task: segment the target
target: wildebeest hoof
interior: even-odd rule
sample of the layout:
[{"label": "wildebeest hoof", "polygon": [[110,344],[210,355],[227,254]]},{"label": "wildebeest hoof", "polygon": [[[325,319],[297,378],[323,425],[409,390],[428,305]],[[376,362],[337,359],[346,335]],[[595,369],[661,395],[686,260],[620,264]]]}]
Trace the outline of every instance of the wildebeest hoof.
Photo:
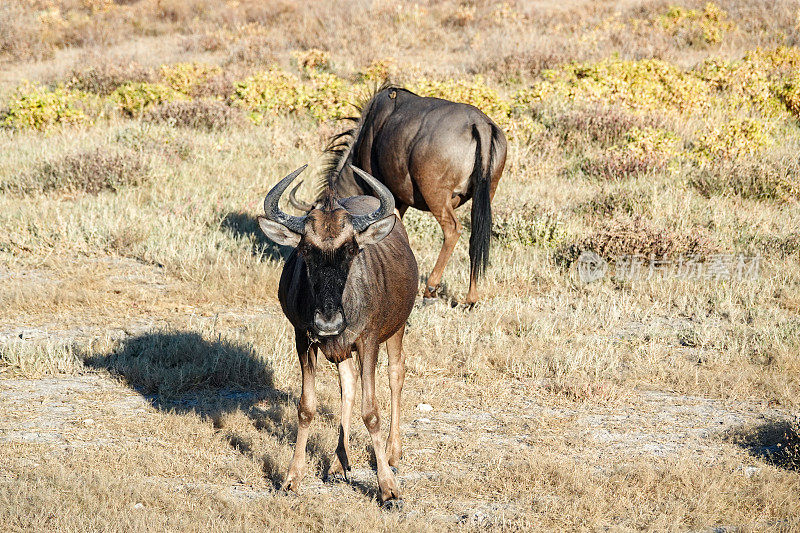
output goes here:
[{"label": "wildebeest hoof", "polygon": [[392,498],[381,503],[381,508],[386,511],[397,512],[402,511],[404,506],[404,500],[400,498]]},{"label": "wildebeest hoof", "polygon": [[295,472],[290,472],[287,476],[284,482],[281,487],[281,490],[285,492],[292,492],[298,494],[303,475],[299,475]]},{"label": "wildebeest hoof", "polygon": [[423,297],[423,305],[425,306],[433,304],[437,302],[439,298],[433,297]]},{"label": "wildebeest hoof", "polygon": [[299,495],[299,483],[295,480],[294,480],[284,482],[281,486],[281,491],[289,495]]}]

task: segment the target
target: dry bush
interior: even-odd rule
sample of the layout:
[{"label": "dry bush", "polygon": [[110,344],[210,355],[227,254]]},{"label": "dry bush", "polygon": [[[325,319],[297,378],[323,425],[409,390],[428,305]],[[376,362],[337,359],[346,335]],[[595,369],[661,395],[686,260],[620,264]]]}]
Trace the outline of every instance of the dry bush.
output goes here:
[{"label": "dry bush", "polygon": [[146,82],[154,81],[154,72],[133,61],[123,64],[119,64],[98,58],[92,61],[87,65],[74,67],[67,80],[68,87],[101,95],[108,95],[127,83]]},{"label": "dry bush", "polygon": [[555,257],[557,263],[568,267],[585,251],[594,251],[604,258],[612,260],[621,256],[666,257],[689,256],[708,257],[718,250],[705,229],[694,227],[691,232],[681,232],[654,225],[642,216],[630,217],[624,216],[619,218],[601,222],[599,228],[590,235],[578,242],[561,246],[556,252]]},{"label": "dry bush", "polygon": [[577,206],[575,210],[580,213],[585,213],[602,217],[610,217],[616,214],[634,215],[647,209],[649,203],[649,199],[644,193],[625,189],[608,192],[601,192],[592,199]]},{"label": "dry bush", "polygon": [[201,98],[204,97],[211,97],[220,98],[227,100],[231,98],[235,90],[235,82],[232,76],[227,72],[224,72],[210,77],[201,84],[197,85],[194,89],[193,96]]},{"label": "dry bush", "polygon": [[772,153],[764,157],[740,157],[733,159],[714,159],[696,168],[690,178],[690,183],[702,194],[707,197],[714,195],[727,196],[735,195],[743,198],[765,200],[795,201],[800,199],[800,157],[796,154],[783,153]]},{"label": "dry bush", "polygon": [[52,55],[52,49],[44,43],[36,39],[37,28],[35,18],[24,9],[23,5],[17,2],[1,2],[0,7],[0,61],[5,57],[13,60],[42,59]]},{"label": "dry bush", "polygon": [[619,180],[660,172],[666,170],[666,161],[651,154],[638,154],[633,152],[621,150],[609,150],[586,158],[580,164],[580,170],[589,177],[604,181]]},{"label": "dry bush", "polygon": [[257,35],[239,40],[234,44],[230,46],[226,59],[226,64],[242,64],[250,66],[268,66],[277,62],[278,58],[273,41],[265,36]]},{"label": "dry bush", "polygon": [[244,117],[240,110],[227,105],[217,100],[199,99],[200,100],[170,102],[150,108],[143,115],[142,120],[146,122],[158,122],[165,123],[175,126],[211,130],[217,130],[244,124]]},{"label": "dry bush", "polygon": [[539,111],[543,115],[543,122],[548,131],[552,135],[566,148],[575,150],[584,148],[587,143],[595,143],[603,147],[612,146],[622,141],[628,132],[634,128],[643,128],[657,126],[660,122],[656,117],[634,114],[618,106],[591,105],[583,107],[572,108],[549,117],[547,111]]},{"label": "dry bush", "polygon": [[195,150],[191,135],[184,135],[164,127],[154,127],[150,124],[138,123],[137,125],[125,128],[117,132],[115,140],[119,144],[138,153],[158,154],[174,162],[185,161]]},{"label": "dry bush", "polygon": [[502,80],[520,80],[536,78],[542,71],[553,68],[574,58],[565,49],[547,46],[530,50],[524,50],[499,56],[492,56],[483,60],[474,67],[474,72],[496,77]]},{"label": "dry bush", "polygon": [[5,184],[6,188],[26,193],[55,191],[97,193],[104,190],[115,191],[123,187],[141,185],[149,176],[149,165],[143,161],[139,153],[99,147],[90,150],[74,152],[46,161],[26,176],[21,183]]},{"label": "dry bush", "polygon": [[184,50],[188,52],[216,52],[227,49],[228,44],[226,38],[217,32],[208,32],[184,37],[182,44]]},{"label": "dry bush", "polygon": [[794,232],[783,235],[774,235],[762,236],[755,239],[754,243],[762,252],[782,258],[786,258],[793,255],[800,253],[800,232]]},{"label": "dry bush", "polygon": [[728,0],[723,3],[731,21],[735,21],[741,31],[740,35],[733,37],[737,41],[744,41],[747,35],[760,35],[764,39],[783,39],[782,45],[797,46],[800,42],[800,26],[797,22],[797,12],[798,6],[796,1],[783,2],[771,0]]}]

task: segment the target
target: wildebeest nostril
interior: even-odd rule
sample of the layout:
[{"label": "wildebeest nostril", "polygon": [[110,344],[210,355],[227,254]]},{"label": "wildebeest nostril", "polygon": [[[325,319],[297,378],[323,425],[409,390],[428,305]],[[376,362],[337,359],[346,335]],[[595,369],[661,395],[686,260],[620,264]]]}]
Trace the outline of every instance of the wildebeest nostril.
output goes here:
[{"label": "wildebeest nostril", "polygon": [[314,325],[318,333],[323,336],[328,335],[336,335],[340,333],[343,328],[344,322],[344,318],[341,311],[337,311],[330,315],[316,311],[314,315]]}]

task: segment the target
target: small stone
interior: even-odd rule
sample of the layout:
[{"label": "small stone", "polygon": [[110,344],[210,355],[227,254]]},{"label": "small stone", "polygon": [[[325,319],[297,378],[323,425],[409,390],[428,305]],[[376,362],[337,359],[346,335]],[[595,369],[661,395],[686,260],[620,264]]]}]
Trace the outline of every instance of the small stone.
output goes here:
[{"label": "small stone", "polygon": [[433,410],[433,407],[429,404],[423,403],[421,403],[417,405],[417,410],[421,412],[429,412]]},{"label": "small stone", "polygon": [[144,505],[142,503],[138,502],[133,505],[133,508],[137,510],[144,509]]},{"label": "small stone", "polygon": [[424,417],[417,419],[413,422],[418,423],[429,423],[432,421],[428,418]]},{"label": "small stone", "polygon": [[89,418],[85,419],[83,421],[84,426],[91,426],[93,425],[95,421],[93,419]]}]

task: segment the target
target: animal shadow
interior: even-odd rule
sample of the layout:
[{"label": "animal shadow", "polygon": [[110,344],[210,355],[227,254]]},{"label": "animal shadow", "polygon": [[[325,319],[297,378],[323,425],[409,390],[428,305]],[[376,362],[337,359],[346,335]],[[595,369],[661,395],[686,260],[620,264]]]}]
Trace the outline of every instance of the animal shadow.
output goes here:
[{"label": "animal shadow", "polygon": [[265,236],[258,224],[257,218],[249,214],[242,212],[231,212],[224,214],[220,222],[220,229],[230,234],[236,238],[242,238],[249,239],[252,243],[251,252],[254,256],[274,261],[285,261],[291,253],[293,248],[276,244]]},{"label": "animal shadow", "polygon": [[[83,363],[90,368],[105,370],[118,377],[160,411],[181,414],[196,414],[211,420],[215,431],[224,438],[233,449],[247,457],[261,462],[263,471],[275,489],[280,489],[285,471],[276,458],[253,447],[247,437],[224,425],[225,415],[239,411],[247,415],[256,429],[293,446],[296,441],[298,427],[295,407],[298,399],[293,393],[275,387],[273,368],[250,345],[221,339],[209,340],[198,333],[189,331],[147,333],[125,339],[110,354],[85,354]],[[320,437],[312,434],[308,440],[307,454],[321,465],[320,475],[329,469],[332,450],[327,450]],[[318,418],[331,418],[335,415],[327,406],[321,405],[318,410]],[[376,488],[355,484],[351,485],[371,497],[376,494]]]},{"label": "animal shadow", "polygon": [[771,420],[757,426],[739,430],[727,436],[729,440],[744,449],[751,455],[779,468],[792,471],[800,471],[800,420],[794,422],[786,420]]}]

